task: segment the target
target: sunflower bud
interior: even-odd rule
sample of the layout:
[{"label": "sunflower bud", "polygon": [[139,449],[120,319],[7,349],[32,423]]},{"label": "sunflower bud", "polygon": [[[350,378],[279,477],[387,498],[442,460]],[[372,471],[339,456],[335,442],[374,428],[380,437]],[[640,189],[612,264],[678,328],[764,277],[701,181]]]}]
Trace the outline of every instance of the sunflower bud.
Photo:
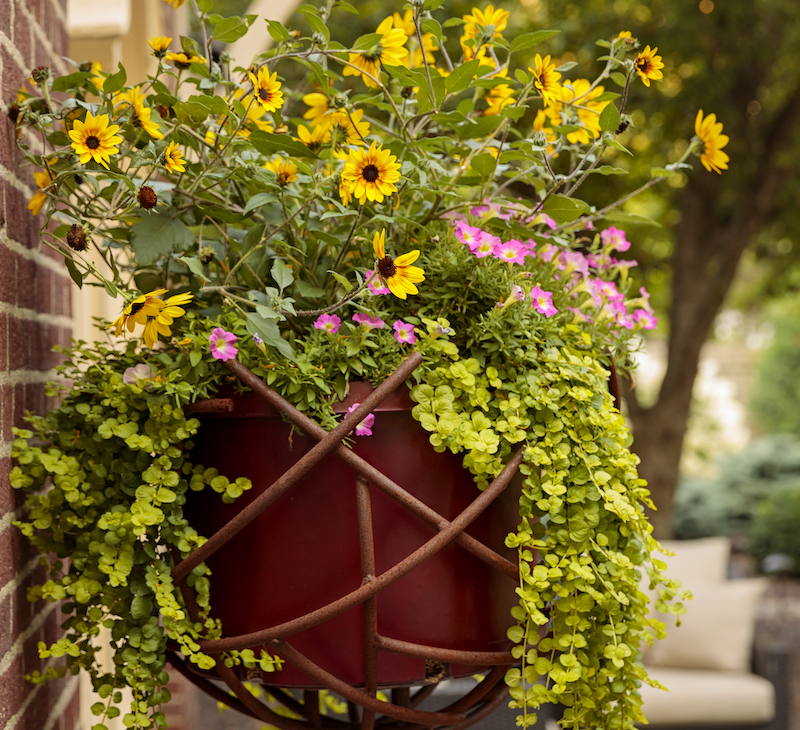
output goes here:
[{"label": "sunflower bud", "polygon": [[138,195],[138,200],[141,207],[149,210],[153,208],[157,205],[158,201],[157,195],[153,189],[147,185],[143,185],[140,189]]},{"label": "sunflower bud", "polygon": [[537,131],[533,133],[531,140],[533,144],[538,147],[543,147],[547,145],[547,134],[541,131]]},{"label": "sunflower bud", "polygon": [[87,239],[86,232],[80,224],[72,224],[66,236],[66,241],[70,248],[76,251],[84,251],[87,246]]},{"label": "sunflower bud", "polygon": [[51,72],[49,66],[36,66],[31,73],[31,77],[36,84],[42,86],[51,76]]},{"label": "sunflower bud", "polygon": [[172,115],[172,110],[168,107],[164,105],[157,105],[156,109],[162,118],[167,119]]},{"label": "sunflower bud", "polygon": [[9,119],[11,120],[13,124],[16,124],[20,116],[21,112],[21,108],[18,103],[13,103],[9,105],[7,114]]}]

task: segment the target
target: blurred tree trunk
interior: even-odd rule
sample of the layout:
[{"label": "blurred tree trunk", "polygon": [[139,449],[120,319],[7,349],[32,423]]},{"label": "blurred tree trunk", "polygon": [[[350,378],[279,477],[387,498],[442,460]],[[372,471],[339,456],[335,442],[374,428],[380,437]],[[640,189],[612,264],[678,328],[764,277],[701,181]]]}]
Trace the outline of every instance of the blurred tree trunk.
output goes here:
[{"label": "blurred tree trunk", "polygon": [[[791,95],[766,132],[761,153],[753,149],[754,168],[735,208],[727,213],[720,212],[720,177],[699,170],[685,190],[680,203],[682,217],[675,230],[667,368],[656,402],[651,406],[642,408],[628,382],[625,392],[634,432],[633,450],[641,457],[640,475],[648,481],[657,510],[652,516],[655,535],[663,539],[670,536],[675,491],[677,487],[682,449],[692,402],[692,392],[699,366],[700,352],[733,281],[744,250],[773,212],[780,187],[793,172],[792,162],[781,158],[800,124],[800,93]],[[755,89],[740,87],[742,118]],[[752,79],[756,88],[762,79]],[[737,124],[730,131],[735,135]]]}]

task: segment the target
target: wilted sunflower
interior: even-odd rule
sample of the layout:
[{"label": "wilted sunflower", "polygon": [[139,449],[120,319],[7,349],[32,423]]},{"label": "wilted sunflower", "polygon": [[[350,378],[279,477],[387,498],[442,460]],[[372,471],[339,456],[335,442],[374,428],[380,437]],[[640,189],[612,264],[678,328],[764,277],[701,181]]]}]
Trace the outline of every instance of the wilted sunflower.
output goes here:
[{"label": "wilted sunflower", "polygon": [[181,306],[189,303],[194,296],[190,293],[183,293],[168,298],[163,304],[164,306],[146,323],[143,335],[143,339],[146,345],[151,348],[155,345],[158,340],[158,335],[171,336],[171,327],[174,320],[184,315],[185,311]]},{"label": "wilted sunflower", "polygon": [[88,110],[85,121],[75,120],[73,127],[69,132],[69,136],[72,140],[72,145],[79,157],[81,164],[85,164],[91,159],[109,169],[108,163],[110,156],[120,151],[116,145],[123,141],[122,137],[116,135],[120,125],[109,125],[109,117],[105,114],[95,117]]},{"label": "wilted sunflower", "polygon": [[276,156],[273,160],[266,162],[263,167],[271,171],[276,175],[278,184],[284,186],[296,180],[297,180],[297,165],[291,161],[285,160],[281,156]]},{"label": "wilted sunflower", "polygon": [[382,36],[380,41],[370,49],[349,54],[349,65],[344,67],[344,76],[362,76],[365,84],[372,88],[377,88],[381,64],[385,66],[408,66],[409,52],[404,48],[408,37],[401,29],[392,27],[393,18],[389,17],[382,21],[375,32]]},{"label": "wilted sunflower", "polygon": [[386,255],[385,248],[385,228],[379,233],[375,234],[373,242],[374,253],[377,259],[377,271],[380,278],[395,296],[402,299],[406,299],[408,294],[417,294],[419,289],[414,285],[425,280],[424,272],[422,268],[410,265],[416,261],[420,254],[419,250],[413,250],[394,259]]},{"label": "wilted sunflower", "polygon": [[46,170],[33,173],[34,179],[39,189],[30,200],[27,208],[31,211],[34,216],[38,215],[47,199],[47,194],[43,191],[53,180],[52,175]]},{"label": "wilted sunflower", "polygon": [[664,68],[661,56],[656,55],[657,48],[651,49],[649,45],[639,53],[635,62],[635,67],[644,84],[649,87],[651,79],[658,80],[663,78],[663,74],[660,69]]},{"label": "wilted sunflower", "polygon": [[543,58],[537,53],[534,59],[534,67],[529,67],[529,71],[533,74],[534,82],[534,87],[541,93],[543,102],[547,106],[551,105],[558,96],[561,87],[558,81],[562,76],[556,69],[555,63],[551,62],[551,57],[548,55]]},{"label": "wilted sunflower", "polygon": [[277,72],[270,73],[268,68],[265,66],[258,70],[257,76],[251,73],[248,74],[254,88],[254,93],[256,97],[265,110],[271,112],[275,111],[283,105],[283,94],[280,83],[277,79]]},{"label": "wilted sunflower", "polygon": [[125,306],[121,315],[106,328],[114,327],[116,336],[120,335],[124,326],[132,333],[137,324],[145,325],[148,319],[157,315],[166,305],[159,297],[168,291],[166,289],[157,289],[136,298]]},{"label": "wilted sunflower", "polygon": [[700,154],[701,164],[709,171],[714,171],[720,174],[722,170],[728,170],[729,156],[720,149],[729,143],[729,136],[722,134],[723,124],[717,121],[713,113],[704,118],[702,110],[699,110],[695,122],[695,133],[703,148]]},{"label": "wilted sunflower", "polygon": [[351,151],[342,173],[342,182],[347,185],[349,193],[363,205],[367,200],[381,202],[398,189],[395,183],[400,179],[400,164],[396,162],[396,157],[373,142],[368,150],[356,149]]},{"label": "wilted sunflower", "polygon": [[169,143],[163,154],[163,157],[165,166],[170,173],[175,172],[185,172],[185,165],[186,161],[182,156],[182,151],[178,148],[177,144],[174,140]]}]

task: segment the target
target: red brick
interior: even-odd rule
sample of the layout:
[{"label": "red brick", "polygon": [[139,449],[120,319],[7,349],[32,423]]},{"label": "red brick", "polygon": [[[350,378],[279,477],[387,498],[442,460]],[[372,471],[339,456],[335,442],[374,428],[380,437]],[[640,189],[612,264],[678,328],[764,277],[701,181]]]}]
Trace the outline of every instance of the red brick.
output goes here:
[{"label": "red brick", "polygon": [[[2,98],[7,103],[13,102],[17,97],[17,92],[27,81],[29,77],[26,73],[29,69],[21,69],[12,55],[11,55],[4,46],[0,50],[0,58],[2,61],[3,75],[2,82]],[[7,2],[1,2],[0,6],[5,5]],[[30,92],[29,84],[28,88]]]},{"label": "red brick", "polygon": [[25,412],[25,408],[26,384],[16,384],[14,388],[13,413],[12,418],[12,425],[20,428],[25,427],[26,424],[24,420]]},{"label": "red brick", "polygon": [[[0,388],[0,439],[6,441],[10,441],[12,437],[11,429],[14,424],[14,385],[2,385]],[[0,484],[5,483],[0,480]]]},{"label": "red brick", "polygon": [[0,372],[8,370],[8,316],[4,313],[0,313]]},{"label": "red brick", "polygon": [[0,242],[0,301],[11,303],[16,303],[16,259],[17,255],[11,251],[8,247]]},{"label": "red brick", "polygon": [[24,245],[30,245],[29,236],[29,225],[31,216],[27,206],[29,201],[26,195],[22,191],[10,186],[5,190],[5,203],[6,221],[8,236],[15,241]]},{"label": "red brick", "polygon": [[2,2],[0,5],[0,30],[7,35],[10,35],[11,9],[11,2]]},{"label": "red brick", "polygon": [[25,15],[18,9],[14,15],[14,34],[12,39],[15,46],[20,53],[25,62],[28,67],[26,70],[30,72],[32,64],[33,50],[34,45],[32,35],[31,28]]},{"label": "red brick", "polygon": [[17,264],[17,305],[22,308],[31,310],[35,310],[37,298],[37,265],[34,260],[23,256],[19,256]]},{"label": "red brick", "polygon": [[9,317],[8,322],[9,335],[8,339],[9,357],[8,369],[11,371],[18,370],[31,369],[30,346],[30,337],[32,333],[32,327],[35,323],[15,317]]}]

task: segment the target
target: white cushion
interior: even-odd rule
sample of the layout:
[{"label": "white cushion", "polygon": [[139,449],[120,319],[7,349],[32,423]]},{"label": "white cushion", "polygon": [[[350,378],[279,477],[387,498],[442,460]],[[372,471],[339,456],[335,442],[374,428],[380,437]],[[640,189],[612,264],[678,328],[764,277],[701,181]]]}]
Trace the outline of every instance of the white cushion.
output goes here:
[{"label": "white cushion", "polygon": [[648,669],[648,674],[668,688],[668,692],[645,685],[641,687],[644,715],[652,725],[671,725],[712,723],[718,725],[727,723],[736,724],[768,722],[773,719],[775,712],[774,686],[767,680],[755,674],[694,670],[682,670],[654,667]]},{"label": "white cushion", "polygon": [[674,616],[659,614],[659,618],[667,625],[667,637],[655,643],[645,657],[645,663],[651,666],[749,672],[756,615],[759,601],[768,584],[768,579],[755,578],[731,581],[716,584],[694,585],[693,590],[693,600],[683,602],[688,612],[681,617],[681,626],[676,626]]},{"label": "white cushion", "polygon": [[719,583],[726,580],[730,551],[730,539],[726,537],[712,537],[690,540],[663,540],[660,544],[675,555],[670,556],[655,551],[652,556],[664,561],[667,566],[665,573],[667,577],[680,580],[684,588],[693,590],[696,584]]}]

